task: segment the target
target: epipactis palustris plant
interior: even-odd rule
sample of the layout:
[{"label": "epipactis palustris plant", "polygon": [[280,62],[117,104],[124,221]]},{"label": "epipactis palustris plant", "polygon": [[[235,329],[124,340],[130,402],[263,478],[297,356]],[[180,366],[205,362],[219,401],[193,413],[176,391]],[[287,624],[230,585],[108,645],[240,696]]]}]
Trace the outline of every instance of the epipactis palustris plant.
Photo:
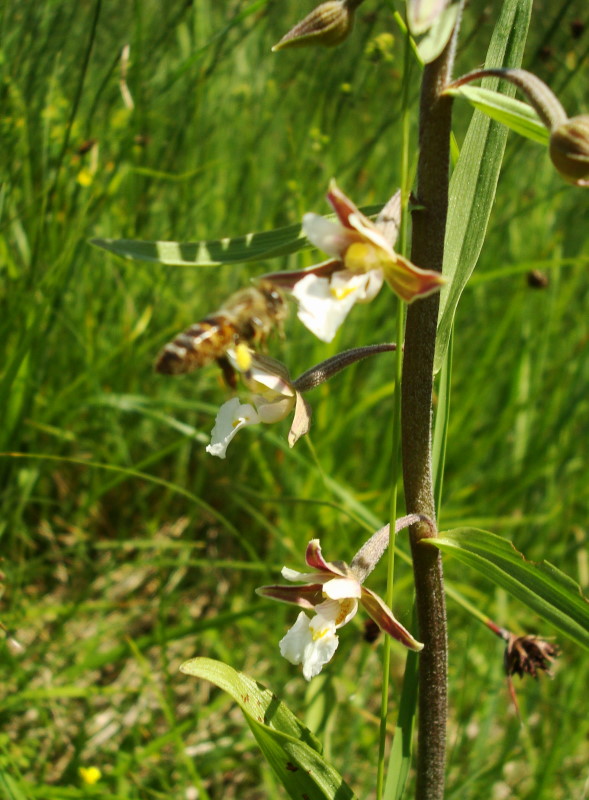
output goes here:
[{"label": "epipactis palustris plant", "polygon": [[[452,98],[448,92],[481,77],[498,77],[511,82],[524,92],[549,132],[549,154],[560,175],[579,188],[589,186],[589,115],[568,118],[556,96],[534,75],[518,68],[485,68],[451,81],[462,3],[455,0],[407,0],[408,31],[417,38],[416,51],[424,56],[420,103],[419,148],[410,258],[393,250],[400,224],[401,200],[397,192],[373,223],[332,181],[327,196],[336,214],[335,221],[310,212],[303,217],[303,231],[309,241],[331,259],[303,270],[269,273],[263,277],[263,291],[284,319],[283,293],[291,296],[298,304],[298,318],[322,341],[331,342],[354,305],[371,301],[385,283],[408,305],[402,361],[400,431],[405,502],[410,515],[397,522],[396,529],[409,525],[413,562],[418,630],[417,639],[394,617],[389,605],[363,584],[389,544],[388,526],[375,534],[350,563],[324,560],[318,538],[309,541],[305,557],[309,572],[283,568],[282,576],[296,586],[271,585],[257,589],[260,595],[300,607],[296,622],[280,642],[281,655],[301,667],[307,681],[318,674],[336,653],[339,630],[354,617],[360,604],[379,628],[410,649],[419,652],[419,695],[416,797],[420,800],[442,800],[444,791],[447,700],[447,634],[441,554],[434,548],[422,546],[425,540],[437,537],[431,446],[432,389],[439,290],[446,281],[442,275],[447,217]],[[235,396],[220,408],[207,452],[225,459],[227,446],[240,429],[261,422],[277,422],[294,413],[288,441],[291,446],[309,430],[311,413],[303,394],[358,359],[396,348],[389,344],[355,348],[325,361],[292,381],[285,365],[256,351],[270,327],[256,315],[235,328],[222,352],[214,355],[231,381],[238,375],[248,395],[245,402]],[[331,0],[321,4],[283,37],[274,49],[339,45],[350,35],[360,0]],[[506,654],[507,673],[536,674],[552,662],[557,650],[536,637],[510,637]],[[386,708],[384,701],[377,780],[377,798],[382,798]],[[186,336],[180,343],[184,350],[168,348],[168,362],[189,351],[191,345]],[[510,1],[506,0],[502,10],[514,26]],[[384,694],[386,699],[388,670],[383,671]],[[231,308],[235,318],[239,296]]]}]

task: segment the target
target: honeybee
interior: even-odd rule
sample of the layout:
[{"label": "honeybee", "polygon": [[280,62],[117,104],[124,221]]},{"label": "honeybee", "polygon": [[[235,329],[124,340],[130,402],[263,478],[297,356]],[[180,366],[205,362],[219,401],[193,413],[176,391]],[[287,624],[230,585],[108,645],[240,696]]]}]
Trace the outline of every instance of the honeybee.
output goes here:
[{"label": "honeybee", "polygon": [[282,292],[269,281],[262,280],[256,285],[239,291],[230,296],[222,308],[190,327],[165,346],[156,360],[155,369],[159,373],[173,375],[184,374],[217,360],[230,384],[232,370],[226,358],[226,351],[241,344],[254,345],[264,342],[274,326],[279,325],[287,316],[287,306]]}]

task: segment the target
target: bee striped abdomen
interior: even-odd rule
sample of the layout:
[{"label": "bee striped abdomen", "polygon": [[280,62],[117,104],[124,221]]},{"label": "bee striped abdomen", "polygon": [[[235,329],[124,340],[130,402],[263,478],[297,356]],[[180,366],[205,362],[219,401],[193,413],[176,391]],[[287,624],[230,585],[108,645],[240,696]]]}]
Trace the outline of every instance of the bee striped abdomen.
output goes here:
[{"label": "bee striped abdomen", "polygon": [[193,325],[165,346],[156,360],[155,368],[158,373],[175,375],[184,374],[200,367],[208,365],[224,355],[227,348],[232,346],[236,338],[234,326],[227,320],[220,317],[211,317]]},{"label": "bee striped abdomen", "polygon": [[261,281],[258,286],[250,287],[237,292],[227,300],[225,307],[190,327],[163,348],[156,361],[155,366],[156,371],[163,374],[174,375],[184,374],[193,370],[224,358],[227,350],[242,342],[253,345],[266,339],[273,327],[280,324],[286,315],[286,307],[282,293],[266,281]]}]

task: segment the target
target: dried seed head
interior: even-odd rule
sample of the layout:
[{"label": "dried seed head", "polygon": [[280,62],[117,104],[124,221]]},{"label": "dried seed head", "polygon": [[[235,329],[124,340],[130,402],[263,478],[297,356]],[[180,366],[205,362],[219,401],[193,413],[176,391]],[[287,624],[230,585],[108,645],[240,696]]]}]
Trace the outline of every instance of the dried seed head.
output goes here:
[{"label": "dried seed head", "polygon": [[289,31],[272,49],[273,52],[290,47],[297,47],[318,45],[327,46],[335,46],[341,42],[347,37],[353,26],[355,7],[360,3],[343,0],[329,0],[317,7],[306,17]]},{"label": "dried seed head", "polygon": [[549,151],[553,164],[565,180],[577,186],[589,186],[589,114],[574,117],[554,128],[551,133]]},{"label": "dried seed head", "polygon": [[537,679],[538,671],[545,671],[548,676],[552,677],[549,669],[550,665],[558,655],[558,648],[551,643],[536,636],[523,636],[517,637],[511,634],[507,640],[507,644],[504,656],[504,664],[507,675],[517,674],[522,678],[526,673]]}]

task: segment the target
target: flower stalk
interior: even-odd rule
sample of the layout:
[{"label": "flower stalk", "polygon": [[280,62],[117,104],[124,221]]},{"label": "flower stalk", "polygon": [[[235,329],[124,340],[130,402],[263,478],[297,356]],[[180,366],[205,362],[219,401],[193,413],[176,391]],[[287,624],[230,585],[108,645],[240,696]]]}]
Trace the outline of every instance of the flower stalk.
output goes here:
[{"label": "flower stalk", "polygon": [[[443,800],[444,789],[447,704],[447,631],[441,555],[436,548],[419,547],[420,539],[435,535],[431,525],[420,521],[411,526],[410,535],[413,560],[419,636],[425,647],[420,655],[417,777],[416,800]],[[441,271],[448,203],[449,153],[451,122],[451,99],[441,95],[450,79],[456,32],[440,56],[424,68],[420,100],[419,155],[417,182],[417,202],[421,208],[413,213],[411,261],[424,269]],[[402,448],[405,495],[408,513],[422,515],[435,522],[436,514],[432,477],[431,436],[433,370],[439,300],[438,295],[432,295],[408,307],[402,380]]]},{"label": "flower stalk", "polygon": [[396,343],[383,343],[381,344],[367,345],[343,351],[321,362],[303,373],[293,381],[293,385],[298,392],[305,392],[315,388],[348,366],[363,359],[379,353],[396,351]]},{"label": "flower stalk", "polygon": [[567,121],[567,115],[559,100],[549,87],[534,74],[520,68],[485,68],[468,73],[455,80],[447,88],[457,88],[470,82],[488,77],[496,77],[510,82],[524,93],[546,127],[552,130]]},{"label": "flower stalk", "polygon": [[589,187],[589,115],[585,114],[569,118],[559,100],[549,87],[534,74],[522,69],[512,68],[486,68],[468,73],[452,82],[446,89],[457,88],[467,83],[487,77],[497,77],[510,82],[523,92],[543,123],[550,133],[549,153],[555,168],[566,181],[578,187]]}]

